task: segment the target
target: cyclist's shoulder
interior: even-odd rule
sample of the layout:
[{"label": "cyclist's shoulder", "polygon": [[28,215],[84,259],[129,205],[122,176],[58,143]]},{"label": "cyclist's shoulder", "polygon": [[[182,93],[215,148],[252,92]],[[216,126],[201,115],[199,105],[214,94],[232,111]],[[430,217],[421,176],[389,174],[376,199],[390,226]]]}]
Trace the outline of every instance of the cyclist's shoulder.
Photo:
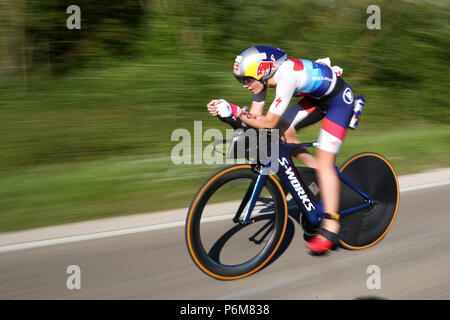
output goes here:
[{"label": "cyclist's shoulder", "polygon": [[281,79],[288,82],[293,82],[297,83],[299,79],[304,77],[304,68],[302,62],[298,59],[286,59],[280,66],[275,75],[277,82]]},{"label": "cyclist's shoulder", "polygon": [[295,63],[296,63],[294,59],[286,59],[279,67],[275,75],[282,76],[292,76],[292,73],[296,73],[294,72],[297,71],[295,67]]},{"label": "cyclist's shoulder", "polygon": [[306,71],[310,69],[315,68],[314,67],[316,63],[313,61],[308,59],[300,58],[289,58],[291,59],[286,59],[280,67],[280,70],[284,69],[286,72],[291,71],[298,71],[296,72]]}]

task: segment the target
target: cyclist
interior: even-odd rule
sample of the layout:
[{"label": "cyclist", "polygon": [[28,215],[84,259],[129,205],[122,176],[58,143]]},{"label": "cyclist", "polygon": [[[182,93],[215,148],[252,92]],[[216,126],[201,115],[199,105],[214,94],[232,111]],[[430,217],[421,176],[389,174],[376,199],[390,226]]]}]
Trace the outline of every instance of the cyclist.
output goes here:
[{"label": "cyclist", "polygon": [[[253,100],[249,112],[223,99],[212,100],[207,105],[208,111],[215,116],[227,117],[233,116],[252,128],[279,128],[281,139],[286,143],[302,143],[295,135],[299,129],[325,118],[322,124],[318,139],[318,144],[314,157],[303,148],[298,148],[293,155],[307,166],[316,169],[324,210],[324,218],[318,234],[305,244],[312,252],[323,253],[331,249],[339,240],[338,234],[340,227],[338,211],[339,207],[340,183],[334,167],[336,156],[340,148],[353,113],[354,99],[352,89],[341,77],[343,69],[336,67],[332,67],[329,58],[313,61],[302,59],[287,59],[287,53],[280,49],[269,46],[254,46],[244,50],[236,57],[233,68],[234,75],[243,85],[247,89],[253,93]],[[275,98],[265,116],[263,112],[268,88],[276,88]],[[288,109],[289,103],[293,96],[303,98]]]}]

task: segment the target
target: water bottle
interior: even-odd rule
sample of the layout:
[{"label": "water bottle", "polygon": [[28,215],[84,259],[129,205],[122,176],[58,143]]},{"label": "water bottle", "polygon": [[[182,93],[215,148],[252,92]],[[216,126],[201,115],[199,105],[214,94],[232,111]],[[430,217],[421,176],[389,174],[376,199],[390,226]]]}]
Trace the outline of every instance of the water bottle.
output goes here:
[{"label": "water bottle", "polygon": [[353,111],[353,115],[349,125],[349,128],[354,129],[352,130],[356,129],[357,126],[361,115],[362,110],[365,104],[365,100],[362,93],[359,97],[355,98],[355,101]]}]

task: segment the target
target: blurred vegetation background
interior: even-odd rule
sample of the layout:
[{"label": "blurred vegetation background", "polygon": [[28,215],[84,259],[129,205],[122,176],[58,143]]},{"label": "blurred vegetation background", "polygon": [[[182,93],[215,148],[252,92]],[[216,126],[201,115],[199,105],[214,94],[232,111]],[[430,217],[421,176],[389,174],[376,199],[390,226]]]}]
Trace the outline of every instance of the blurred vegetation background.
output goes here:
[{"label": "blurred vegetation background", "polygon": [[[249,46],[260,44],[273,45],[286,50],[291,58],[313,59],[331,57],[333,65],[344,67],[344,78],[357,94],[364,93],[367,102],[358,130],[349,132],[338,158],[338,165],[353,153],[371,150],[386,155],[400,174],[447,166],[450,162],[450,111],[448,99],[450,49],[450,1],[342,1],[334,0],[304,1],[288,0],[272,1],[204,0],[74,1],[3,0],[0,5],[0,231],[9,231],[103,217],[153,211],[187,206],[204,180],[221,166],[201,165],[174,165],[170,158],[171,150],[179,141],[171,141],[171,133],[179,127],[193,132],[194,120],[201,120],[203,128],[227,128],[206,112],[205,104],[212,98],[225,98],[241,106],[250,104],[251,95],[232,76],[232,66],[235,56]],[[370,30],[366,27],[367,7],[374,4],[381,8],[381,30]],[[81,30],[69,30],[65,24],[71,14],[65,12],[72,3],[81,8]],[[319,127],[315,125],[297,134],[301,140],[315,141]]]}]

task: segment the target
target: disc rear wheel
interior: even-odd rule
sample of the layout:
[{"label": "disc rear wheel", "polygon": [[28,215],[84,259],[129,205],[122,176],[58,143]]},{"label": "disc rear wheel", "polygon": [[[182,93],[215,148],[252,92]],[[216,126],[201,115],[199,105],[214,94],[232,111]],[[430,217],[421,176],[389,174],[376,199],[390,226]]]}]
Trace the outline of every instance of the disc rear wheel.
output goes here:
[{"label": "disc rear wheel", "polygon": [[[392,225],[398,210],[399,200],[399,189],[397,176],[391,164],[383,157],[375,153],[362,153],[354,156],[349,159],[341,166],[340,170],[346,178],[368,195],[373,199],[373,204],[369,207],[360,211],[346,215],[341,218],[341,231],[340,236],[342,245],[349,249],[365,249],[374,245],[380,241],[387,233]],[[367,202],[364,198],[342,182],[341,187],[341,197],[340,210],[346,209]]]}]

